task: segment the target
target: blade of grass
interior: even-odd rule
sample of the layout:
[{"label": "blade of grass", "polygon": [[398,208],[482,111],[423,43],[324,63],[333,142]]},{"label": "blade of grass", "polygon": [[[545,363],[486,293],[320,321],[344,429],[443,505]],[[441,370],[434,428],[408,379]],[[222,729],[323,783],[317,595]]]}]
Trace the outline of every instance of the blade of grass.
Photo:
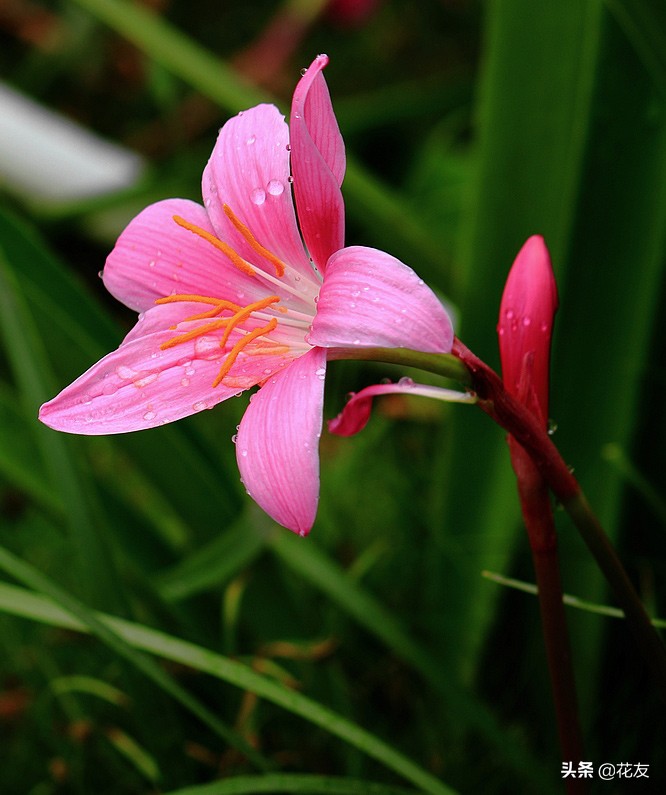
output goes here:
[{"label": "blade of grass", "polygon": [[495,747],[495,753],[516,770],[545,786],[545,771],[526,751],[507,741],[506,731],[486,707],[448,674],[440,662],[414,641],[399,621],[370,594],[351,578],[319,548],[282,532],[281,528],[268,536],[268,545],[283,563],[324,593],[345,612],[423,676],[430,686],[442,696],[448,709],[462,727],[476,731]]},{"label": "blade of grass", "polygon": [[[46,598],[19,587],[0,582],[0,609],[9,613],[56,626],[92,633],[119,654],[128,659],[155,681],[166,678],[168,682],[158,682],[197,714],[204,708],[197,706],[194,710],[190,694],[173,692],[177,686],[158,668],[154,672],[146,665],[148,661],[137,649],[183,664],[255,694],[322,728],[358,749],[431,795],[453,795],[454,791],[383,741],[315,701],[258,674],[248,667],[202,647],[136,623],[104,614],[92,612],[37,571],[0,547],[0,567],[29,587],[45,594]],[[209,726],[211,715],[205,721]]]},{"label": "blade of grass", "polygon": [[[563,602],[568,606],[592,613],[609,617],[624,619],[624,614],[622,610],[610,606],[593,603],[569,594],[563,594]],[[537,588],[534,584],[507,577],[494,572],[485,571],[481,573],[483,577],[504,586],[512,588],[533,595],[537,595]],[[652,618],[651,621],[654,626],[660,628],[666,628],[666,619]]]},{"label": "blade of grass", "polygon": [[225,780],[197,786],[187,787],[165,793],[165,795],[251,795],[255,793],[307,793],[307,795],[416,795],[416,791],[363,780],[316,775],[275,773],[259,777],[255,776],[238,776]]},{"label": "blade of grass", "polygon": [[[4,547],[0,547],[0,568],[12,577],[29,587],[48,596],[50,601],[42,601],[42,606],[55,603],[61,607],[54,609],[67,619],[56,624],[88,632],[94,635],[120,657],[126,660],[146,677],[198,718],[218,736],[245,755],[249,761],[261,770],[269,770],[270,764],[245,739],[228,727],[197,699],[175,681],[151,659],[137,650],[134,644],[120,628],[124,624],[103,619],[37,569],[14,555]],[[29,604],[35,606],[34,595],[0,582],[0,589],[5,595],[7,612],[19,611],[24,616]]]}]

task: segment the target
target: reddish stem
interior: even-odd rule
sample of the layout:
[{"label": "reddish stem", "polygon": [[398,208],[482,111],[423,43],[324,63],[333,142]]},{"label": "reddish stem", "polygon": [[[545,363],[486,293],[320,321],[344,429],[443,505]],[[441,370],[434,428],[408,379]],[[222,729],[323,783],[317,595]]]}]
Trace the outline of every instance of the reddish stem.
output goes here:
[{"label": "reddish stem", "polygon": [[[531,548],[536,577],[542,628],[555,709],[562,761],[572,763],[575,769],[583,759],[582,734],[578,714],[575,681],[570,645],[565,616],[557,548],[557,541],[548,486],[526,451],[510,435],[509,444],[513,468],[516,473],[521,506]],[[584,780],[572,777],[566,779],[566,788],[569,795],[580,795],[587,790]]]},{"label": "reddish stem", "polygon": [[472,386],[479,397],[479,407],[512,435],[526,451],[546,483],[568,512],[614,592],[645,661],[654,674],[662,699],[666,702],[666,650],[650,620],[614,549],[588,504],[580,487],[537,417],[506,391],[499,376],[456,338],[452,351],[466,366],[471,374]]}]

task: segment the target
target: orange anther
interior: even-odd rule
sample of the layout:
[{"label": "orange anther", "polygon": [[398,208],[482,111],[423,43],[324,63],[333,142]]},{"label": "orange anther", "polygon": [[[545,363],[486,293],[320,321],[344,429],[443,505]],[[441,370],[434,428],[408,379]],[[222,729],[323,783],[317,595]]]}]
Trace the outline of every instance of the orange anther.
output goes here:
[{"label": "orange anther", "polygon": [[255,272],[251,265],[241,257],[228,245],[207,231],[187,221],[179,216],[173,216],[173,220],[180,226],[190,231],[209,242],[216,248],[222,252],[229,258],[233,265],[243,272],[250,276],[254,276]]},{"label": "orange anther", "polygon": [[213,383],[213,387],[217,387],[220,383],[229,372],[240,352],[251,342],[258,337],[269,333],[277,327],[277,319],[272,318],[266,326],[260,327],[255,329],[237,341],[228,354],[218,374]]},{"label": "orange anther", "polygon": [[282,277],[285,270],[285,264],[270,251],[260,244],[256,239],[249,228],[236,216],[228,205],[224,203],[223,208],[225,213],[231,222],[254,250],[270,262],[275,268],[277,277]]}]

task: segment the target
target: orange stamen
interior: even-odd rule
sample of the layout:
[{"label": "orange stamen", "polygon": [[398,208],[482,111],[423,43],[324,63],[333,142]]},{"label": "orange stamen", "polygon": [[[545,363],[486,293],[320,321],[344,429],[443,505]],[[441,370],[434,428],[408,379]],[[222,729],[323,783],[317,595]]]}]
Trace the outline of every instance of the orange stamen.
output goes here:
[{"label": "orange stamen", "polygon": [[258,242],[248,227],[236,216],[228,205],[224,203],[223,208],[225,213],[231,222],[254,250],[270,262],[275,268],[277,277],[283,277],[286,265],[280,259]]},{"label": "orange stamen", "polygon": [[[243,308],[239,305],[229,301],[199,295],[183,294],[175,294],[155,300],[155,304],[164,304],[184,301],[204,303],[213,305],[211,309],[205,312],[193,315],[187,318],[183,322],[209,318],[214,317],[226,309],[236,312]],[[177,326],[171,326],[174,330]]]},{"label": "orange stamen", "polygon": [[[160,348],[164,350],[196,338],[208,332],[226,328],[219,342],[221,348],[225,347],[232,332],[255,312],[260,311],[280,301],[279,296],[269,296],[244,307],[229,301],[199,295],[185,294],[175,294],[155,300],[158,305],[181,301],[210,304],[212,308],[205,312],[186,318],[183,322],[214,317],[224,311],[231,311],[235,313],[228,317],[219,317],[196,328],[178,335],[161,344]],[[215,388],[228,373],[242,350],[256,338],[269,333],[277,327],[277,319],[273,318],[265,325],[247,333],[235,343],[227,355],[221,368],[213,383]]]},{"label": "orange stamen", "polygon": [[277,319],[272,318],[266,326],[259,327],[237,341],[228,354],[218,374],[213,383],[213,387],[217,387],[220,383],[229,372],[240,352],[251,342],[258,337],[269,333],[277,327]]},{"label": "orange stamen", "polygon": [[179,216],[173,216],[173,220],[180,226],[192,232],[210,243],[227,256],[235,267],[250,276],[255,276],[255,272],[251,265],[244,259],[237,254],[232,248],[209,232],[187,221]]}]

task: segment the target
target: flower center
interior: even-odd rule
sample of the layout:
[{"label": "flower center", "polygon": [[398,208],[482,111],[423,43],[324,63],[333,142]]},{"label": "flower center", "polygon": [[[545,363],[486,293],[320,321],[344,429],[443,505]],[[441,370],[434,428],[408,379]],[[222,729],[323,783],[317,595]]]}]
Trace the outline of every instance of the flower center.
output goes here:
[{"label": "flower center", "polygon": [[[160,346],[164,350],[199,337],[204,334],[220,329],[225,329],[218,343],[223,350],[228,342],[232,332],[237,331],[242,335],[229,351],[218,374],[213,382],[213,387],[218,386],[231,369],[241,351],[254,340],[273,331],[277,325],[277,318],[271,318],[267,324],[248,331],[237,328],[242,324],[255,312],[264,309],[280,300],[278,296],[271,296],[243,307],[228,301],[199,295],[183,294],[176,294],[155,300],[157,305],[184,301],[207,304],[211,306],[210,310],[188,317],[183,322],[187,322],[216,317],[216,319],[174,337]],[[225,311],[233,312],[229,317],[218,317]]]},{"label": "flower center", "polygon": [[[205,334],[224,329],[219,341],[220,348],[225,349],[233,332],[240,335],[239,339],[231,346],[213,383],[213,387],[218,386],[229,373],[240,353],[252,342],[271,333],[278,325],[277,317],[271,317],[266,324],[249,329],[242,327],[254,313],[261,313],[270,308],[284,314],[287,325],[303,326],[311,317],[282,306],[273,306],[280,302],[280,296],[272,295],[243,306],[228,300],[197,294],[174,294],[156,300],[155,304],[165,304],[181,302],[200,303],[209,306],[207,310],[187,317],[181,322],[206,321],[194,328],[180,334],[161,344],[160,349],[165,350],[200,337]],[[179,216],[174,216],[173,220],[180,226],[202,238],[226,255],[233,265],[248,276],[260,278],[278,284],[280,288],[298,295],[297,291],[277,280],[284,275],[286,266],[281,260],[257,241],[251,231],[233,212],[226,203],[222,208],[232,224],[255,252],[273,265],[276,277],[256,268],[229,245],[204,229],[191,223]],[[289,347],[269,342],[275,354],[282,348],[288,353]],[[258,348],[256,352],[266,352],[265,348]],[[178,326],[171,326],[174,331]]]}]

